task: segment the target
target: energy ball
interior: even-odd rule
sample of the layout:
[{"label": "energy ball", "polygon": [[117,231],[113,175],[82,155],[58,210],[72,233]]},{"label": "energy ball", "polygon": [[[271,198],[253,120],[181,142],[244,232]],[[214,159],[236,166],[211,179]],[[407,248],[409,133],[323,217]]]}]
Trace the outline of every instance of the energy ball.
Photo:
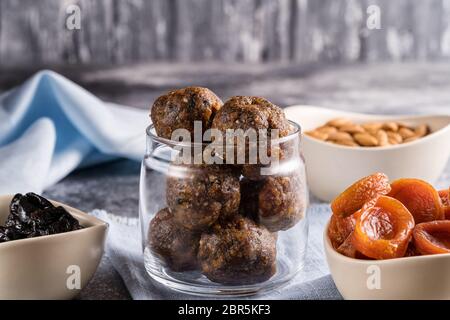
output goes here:
[{"label": "energy ball", "polygon": [[265,227],[259,226],[250,219],[238,215],[228,221],[215,224],[210,231],[203,233],[201,237],[198,256],[203,274],[211,281],[224,284],[235,285],[251,284],[265,281],[272,277],[276,271],[276,235],[269,232]]},{"label": "energy ball", "polygon": [[194,121],[202,121],[202,133],[211,127],[212,120],[217,112],[222,106],[222,101],[213,92],[206,88],[196,87],[188,87],[186,88],[172,91],[158,98],[154,103],[151,109],[151,118],[158,136],[171,140],[173,131],[177,129],[187,129],[191,134],[192,139],[194,130]]},{"label": "energy ball", "polygon": [[239,209],[240,199],[240,186],[239,177],[240,173],[225,165],[172,165],[169,169],[169,176],[167,179],[167,186],[166,193],[168,206],[174,214],[175,221],[182,226],[190,230],[199,231],[206,229],[215,223],[219,218],[224,219],[231,217],[237,213]]},{"label": "energy ball", "polygon": [[[212,129],[217,129],[225,134],[229,130],[243,130],[245,134],[249,129],[255,129],[258,140],[249,142],[247,139],[244,146],[239,145],[238,140],[234,140],[236,152],[234,156],[236,162],[238,153],[242,155],[245,151],[245,156],[240,159],[245,159],[245,163],[236,163],[244,166],[243,175],[249,174],[249,178],[259,179],[260,166],[261,162],[259,156],[261,139],[264,138],[269,142],[272,137],[271,134],[274,129],[278,130],[278,137],[284,137],[290,134],[292,129],[282,109],[263,98],[257,97],[236,96],[229,99],[217,113],[212,124]],[[271,148],[268,142],[265,142],[269,145],[266,148],[268,156],[272,156],[273,152],[278,152],[275,154],[279,157],[281,153],[279,148]],[[249,150],[253,150],[255,155],[258,155],[256,159],[249,156]],[[259,130],[266,129],[266,137],[261,137]]]},{"label": "energy ball", "polygon": [[157,213],[150,223],[148,239],[151,250],[166,263],[170,269],[177,272],[195,270],[199,268],[197,257],[200,235],[191,232],[181,227],[175,223],[173,215],[168,208],[164,208]]},{"label": "energy ball", "polygon": [[295,225],[303,218],[305,214],[307,198],[306,191],[299,174],[294,174],[289,176],[271,176],[261,181],[254,181],[247,179],[241,180],[241,188],[242,202],[241,211],[251,216],[259,223],[267,228],[270,232],[275,232],[289,229]]},{"label": "energy ball", "polygon": [[270,135],[272,129],[278,129],[280,138],[289,134],[290,126],[282,109],[263,98],[259,97],[236,96],[229,99],[217,113],[213,120],[212,127],[224,132],[229,129],[242,129],[245,131],[249,129],[253,129],[257,130],[262,129],[267,129],[268,134]]}]

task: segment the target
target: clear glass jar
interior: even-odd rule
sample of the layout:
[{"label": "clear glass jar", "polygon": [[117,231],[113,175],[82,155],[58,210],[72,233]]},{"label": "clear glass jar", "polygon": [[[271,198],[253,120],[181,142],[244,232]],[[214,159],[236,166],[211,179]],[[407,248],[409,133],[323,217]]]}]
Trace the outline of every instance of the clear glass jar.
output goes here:
[{"label": "clear glass jar", "polygon": [[[308,235],[308,223],[306,213],[308,198],[304,160],[301,153],[301,129],[296,123],[291,122],[292,134],[275,140],[277,148],[269,149],[281,151],[278,162],[264,166],[253,164],[240,165],[228,164],[176,164],[180,159],[180,145],[187,144],[158,137],[152,125],[147,130],[147,151],[142,163],[140,186],[140,218],[145,268],[153,279],[173,289],[192,294],[229,296],[248,295],[268,291],[286,283],[296,275],[304,266]],[[197,145],[193,143],[188,146],[194,155],[196,150],[205,150],[206,144]]]}]

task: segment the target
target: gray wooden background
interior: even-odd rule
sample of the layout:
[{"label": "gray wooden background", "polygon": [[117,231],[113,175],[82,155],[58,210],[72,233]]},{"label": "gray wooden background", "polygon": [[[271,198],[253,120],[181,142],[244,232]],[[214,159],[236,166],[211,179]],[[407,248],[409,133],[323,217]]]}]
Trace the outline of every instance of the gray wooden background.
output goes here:
[{"label": "gray wooden background", "polygon": [[[339,62],[399,60],[431,60],[450,57],[450,0],[75,0],[0,0],[0,67],[74,64],[99,65],[113,65],[164,60],[175,61],[276,62],[290,62],[299,63],[320,61]],[[67,6],[74,3],[81,7],[82,30],[72,31],[65,28]],[[366,29],[367,7],[374,4],[381,8],[381,30],[370,30]]]}]

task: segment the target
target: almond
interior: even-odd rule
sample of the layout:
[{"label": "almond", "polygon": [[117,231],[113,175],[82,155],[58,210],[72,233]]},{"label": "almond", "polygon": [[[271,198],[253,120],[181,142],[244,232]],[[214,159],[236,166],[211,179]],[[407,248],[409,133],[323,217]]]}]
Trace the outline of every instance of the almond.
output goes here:
[{"label": "almond", "polygon": [[350,134],[361,133],[365,132],[364,128],[362,126],[355,124],[347,124],[349,125],[345,125],[339,128],[340,131],[350,133]]},{"label": "almond", "polygon": [[326,133],[321,132],[321,131],[314,130],[312,131],[305,132],[305,134],[319,140],[323,141],[327,140],[329,135]]},{"label": "almond", "polygon": [[426,124],[420,124],[415,127],[399,121],[391,121],[381,122],[375,121],[361,124],[353,123],[349,118],[336,118],[329,121],[324,125],[306,133],[307,134],[319,140],[332,142],[337,144],[354,147],[359,146],[370,147],[394,145],[414,141],[425,136],[430,133],[430,127]]},{"label": "almond", "polygon": [[429,130],[428,126],[426,124],[422,124],[422,125],[417,126],[414,131],[415,135],[419,137],[423,137],[427,135],[429,131]]},{"label": "almond", "polygon": [[410,129],[403,127],[401,128],[400,128],[398,132],[404,140],[405,140],[411,137],[415,136],[415,132]]},{"label": "almond", "polygon": [[342,140],[348,140],[352,141],[353,140],[352,136],[348,133],[344,132],[337,132],[329,134],[328,139],[329,140],[333,141]]},{"label": "almond", "polygon": [[330,126],[323,126],[316,129],[316,131],[317,131],[328,134],[334,133],[338,131],[337,128]]},{"label": "almond", "polygon": [[403,141],[403,140],[402,136],[398,133],[390,132],[391,131],[387,132],[389,142],[392,144],[394,144],[394,143],[391,142],[392,140],[396,142],[395,144],[398,144],[402,143]]},{"label": "almond", "polygon": [[398,140],[397,140],[393,138],[388,137],[388,143],[391,145],[395,145],[399,144]]},{"label": "almond", "polygon": [[417,136],[414,136],[410,137],[404,140],[403,143],[406,143],[418,140],[420,138]]},{"label": "almond", "polygon": [[358,133],[354,135],[354,138],[358,144],[359,143],[362,146],[377,146],[378,144],[378,139],[373,136],[367,133]]},{"label": "almond", "polygon": [[389,131],[397,132],[399,129],[399,127],[397,123],[395,122],[388,122],[383,124],[382,129]]},{"label": "almond", "polygon": [[331,126],[334,127],[339,128],[343,126],[352,124],[351,120],[350,120],[346,118],[334,118],[326,123],[327,126]]},{"label": "almond", "polygon": [[371,123],[366,123],[361,125],[366,131],[372,134],[376,134],[376,132],[382,128],[383,124],[378,122],[369,122]]},{"label": "almond", "polygon": [[383,130],[379,130],[376,135],[376,137],[378,141],[378,145],[381,146],[385,146],[389,145],[389,141],[387,133]]}]

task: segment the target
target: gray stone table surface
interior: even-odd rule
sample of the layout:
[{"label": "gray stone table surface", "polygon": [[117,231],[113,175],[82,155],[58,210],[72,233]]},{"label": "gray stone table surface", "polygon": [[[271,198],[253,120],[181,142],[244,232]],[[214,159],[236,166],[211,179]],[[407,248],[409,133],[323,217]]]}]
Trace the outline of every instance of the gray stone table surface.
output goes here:
[{"label": "gray stone table surface", "polygon": [[[438,107],[444,110],[450,110],[450,63],[446,62],[429,63],[379,64],[339,66],[309,66],[303,67],[275,65],[266,66],[250,65],[233,65],[225,67],[216,64],[178,65],[165,64],[132,66],[113,69],[91,69],[83,71],[60,68],[55,69],[105,100],[141,108],[148,108],[156,97],[171,88],[192,85],[200,85],[209,87],[225,99],[232,95],[258,95],[266,97],[283,106],[294,104],[312,104],[362,112],[375,110],[387,113],[407,113],[412,105],[421,112],[427,112],[428,107]],[[138,217],[138,197],[139,163],[125,160],[118,160],[105,165],[76,171],[57,184],[46,190],[45,195],[86,211],[100,208],[116,214],[133,217]],[[80,299],[129,299],[130,297],[123,282],[106,257],[104,257],[96,274],[90,283],[80,294]],[[30,72],[10,72],[0,74],[0,86],[4,89],[23,80]]]}]

